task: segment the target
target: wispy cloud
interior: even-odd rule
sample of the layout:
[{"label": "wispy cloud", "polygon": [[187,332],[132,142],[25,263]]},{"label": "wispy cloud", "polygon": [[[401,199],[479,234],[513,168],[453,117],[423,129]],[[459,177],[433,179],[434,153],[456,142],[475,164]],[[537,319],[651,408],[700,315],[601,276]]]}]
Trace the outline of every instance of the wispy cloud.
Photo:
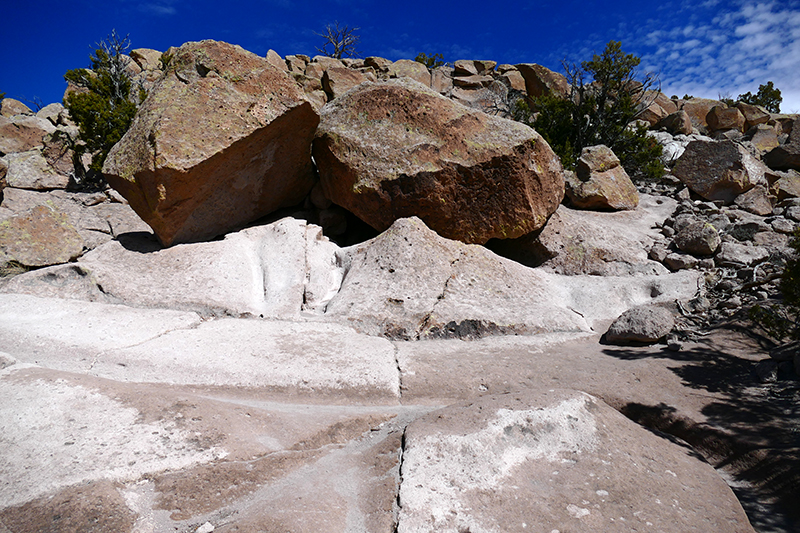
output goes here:
[{"label": "wispy cloud", "polygon": [[169,16],[177,14],[177,9],[175,5],[177,2],[173,0],[163,0],[159,1],[139,4],[138,7],[139,11],[149,14],[160,16]]},{"label": "wispy cloud", "polygon": [[800,1],[779,2],[771,0],[754,3],[740,0],[728,3],[711,2],[688,9],[686,3],[678,10],[680,19],[652,21],[642,27],[635,45],[640,48],[643,65],[661,72],[664,93],[682,95],[686,93],[704,97],[717,98],[720,94],[735,96],[749,91],[755,93],[759,85],[771,81],[782,91],[783,101],[781,108],[784,112],[800,111]]}]

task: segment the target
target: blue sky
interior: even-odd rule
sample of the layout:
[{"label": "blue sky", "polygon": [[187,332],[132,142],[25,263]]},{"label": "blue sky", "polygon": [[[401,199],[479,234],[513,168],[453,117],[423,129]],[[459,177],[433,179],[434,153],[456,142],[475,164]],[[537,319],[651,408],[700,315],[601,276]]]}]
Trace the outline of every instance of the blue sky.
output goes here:
[{"label": "blue sky", "polygon": [[642,58],[641,69],[659,73],[664,93],[715,98],[757,91],[759,84],[771,80],[783,92],[782,112],[800,112],[800,0],[749,2],[745,1],[689,0],[590,2],[567,0],[533,2],[509,0],[445,2],[376,2],[368,0],[335,0],[294,2],[287,0],[104,0],[39,1],[9,0],[3,8],[3,29],[0,33],[0,91],[22,100],[60,101],[65,87],[62,74],[68,69],[88,66],[93,44],[105,38],[112,30],[129,35],[134,48],[166,49],[192,40],[213,39],[231,42],[263,56],[270,47],[282,55],[300,53],[315,55],[322,38],[314,34],[335,21],[359,28],[361,57],[375,55],[391,59],[412,58],[419,53],[442,53],[446,60],[489,59],[504,63],[533,62],[561,71],[561,59],[573,62],[590,59],[593,52],[601,52],[608,40],[621,40],[623,49]]}]

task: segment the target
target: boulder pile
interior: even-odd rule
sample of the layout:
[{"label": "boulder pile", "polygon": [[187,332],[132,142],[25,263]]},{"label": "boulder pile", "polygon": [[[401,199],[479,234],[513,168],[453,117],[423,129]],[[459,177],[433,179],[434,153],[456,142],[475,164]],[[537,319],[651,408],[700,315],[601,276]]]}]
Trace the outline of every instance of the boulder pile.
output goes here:
[{"label": "boulder pile", "polygon": [[[797,491],[774,495],[770,482],[777,474],[800,480],[793,436],[785,430],[800,414],[778,401],[781,415],[753,423],[771,387],[796,378],[800,357],[795,343],[768,354],[753,342],[737,352],[715,326],[775,298],[791,235],[800,227],[800,117],[771,114],[757,106],[655,95],[641,116],[664,149],[665,178],[657,183],[633,183],[608,146],[586,147],[574,174],[568,173],[537,131],[506,118],[511,97],[568,94],[567,79],[537,64],[503,65],[476,59],[430,69],[419,62],[254,54],[224,42],[202,41],[161,52],[133,50],[127,68],[148,94],[126,136],[111,150],[103,170],[111,188],[97,192],[79,191],[65,135],[76,136],[76,127],[58,103],[35,112],[11,98],[0,105],[0,417],[5,445],[0,452],[0,524],[11,531],[80,530],[88,522],[105,531],[576,531],[755,531],[749,522],[790,521]],[[717,471],[739,480],[735,495]],[[767,474],[752,479],[755,463]]]}]

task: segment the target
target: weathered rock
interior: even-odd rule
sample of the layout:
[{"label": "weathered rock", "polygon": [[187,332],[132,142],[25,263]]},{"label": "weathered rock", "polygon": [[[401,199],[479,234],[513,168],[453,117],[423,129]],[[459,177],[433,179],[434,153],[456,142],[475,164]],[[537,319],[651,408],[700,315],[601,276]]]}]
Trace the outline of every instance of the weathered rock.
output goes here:
[{"label": "weathered rock", "polygon": [[[8,169],[8,164],[5,158],[0,158],[0,194],[7,185],[6,177]],[[0,203],[2,203],[2,200],[0,200]]]},{"label": "weathered rock", "polygon": [[564,98],[568,97],[570,90],[566,77],[547,68],[541,65],[524,63],[522,64],[517,64],[516,67],[524,79],[528,96],[535,97],[546,95],[552,95]]},{"label": "weathered rock", "polygon": [[665,258],[663,262],[669,268],[674,271],[684,270],[693,268],[698,265],[698,259],[691,255],[684,253],[669,253]]},{"label": "weathered rock", "polygon": [[54,125],[60,125],[62,113],[65,113],[65,109],[61,103],[51,103],[41,108],[36,114],[37,117],[47,120]]},{"label": "weathered rock", "polygon": [[748,519],[730,488],[710,465],[688,453],[685,449],[640,427],[601,401],[584,393],[558,389],[490,396],[440,409],[412,423],[406,430],[399,498],[398,532],[532,531],[625,532],[645,527],[664,532],[722,530],[734,532],[753,532]]},{"label": "weathered rock", "polygon": [[764,124],[759,124],[748,130],[746,138],[749,138],[751,144],[762,154],[771,150],[779,146],[778,136],[774,127]]},{"label": "weathered rock", "polygon": [[679,109],[685,111],[689,117],[692,125],[702,133],[706,133],[708,129],[708,124],[705,119],[713,107],[723,105],[723,103],[715,100],[700,98],[690,98],[692,99],[679,101],[678,104]]},{"label": "weathered rock", "polygon": [[8,163],[8,170],[6,178],[9,187],[37,190],[60,189],[66,188],[69,183],[69,177],[58,172],[50,166],[40,150],[31,150],[26,152],[10,153],[5,158]]},{"label": "weathered rock", "polygon": [[714,226],[707,222],[699,221],[690,224],[676,233],[674,240],[676,247],[680,250],[696,256],[708,256],[713,254],[720,247],[721,240],[718,232]]},{"label": "weathered rock", "polygon": [[108,182],[125,197],[136,212],[151,226],[164,245],[208,239],[242,226],[281,207],[296,204],[308,193],[314,182],[309,147],[319,118],[292,79],[262,58],[233,45],[212,41],[184,44],[176,51],[168,70],[140,108],[129,131],[110,152],[103,169]]},{"label": "weathered rock", "polygon": [[766,124],[770,119],[770,115],[763,107],[755,105],[748,104],[741,102],[737,102],[736,106],[745,118],[745,129],[748,130],[753,127],[762,124]]},{"label": "weathered rock", "polygon": [[303,74],[310,59],[308,56],[302,55],[287,55],[285,59],[287,67],[290,72]]},{"label": "weathered rock", "polygon": [[339,292],[328,305],[325,318],[348,324],[364,333],[402,339],[455,338],[472,339],[488,335],[509,334],[529,334],[559,331],[580,332],[610,320],[634,305],[666,301],[678,294],[694,294],[698,277],[694,274],[624,277],[562,276],[528,268],[494,254],[482,247],[443,239],[425,227],[419,219],[399,219],[390,229],[371,241],[349,248],[350,266]]},{"label": "weathered rock", "polygon": [[709,112],[706,118],[706,122],[711,131],[728,130],[736,130],[740,132],[744,130],[745,122],[745,118],[742,114],[739,109],[735,107],[731,108],[724,106],[714,106]]},{"label": "weathered rock", "polygon": [[720,250],[715,257],[715,263],[719,266],[730,266],[735,267],[750,266],[763,261],[769,257],[769,253],[765,248],[758,246],[750,246],[729,242],[723,242],[720,247]]},{"label": "weathered rock", "polygon": [[747,211],[753,214],[761,216],[767,216],[773,213],[773,205],[766,187],[762,185],[757,185],[748,191],[739,195],[735,200],[735,204]]},{"label": "weathered rock", "polygon": [[153,49],[143,48],[132,49],[129,55],[132,60],[144,71],[149,70],[159,70],[161,67],[162,52]]},{"label": "weathered rock", "polygon": [[265,56],[268,62],[277,68],[281,70],[288,70],[286,62],[278,53],[271,49],[270,49]]},{"label": "weathered rock", "polygon": [[374,68],[376,72],[386,73],[389,69],[393,62],[391,60],[380,57],[375,56],[371,56],[364,59],[365,66]]},{"label": "weathered rock", "polygon": [[652,305],[633,307],[626,311],[613,322],[605,334],[604,341],[610,344],[650,344],[658,342],[666,337],[674,327],[675,321],[673,314],[666,308]]},{"label": "weathered rock", "polygon": [[323,55],[317,55],[312,58],[311,62],[317,64],[321,66],[324,71],[330,68],[346,68],[344,64],[341,60],[331,57]]},{"label": "weathered rock", "polygon": [[37,206],[27,212],[19,214],[0,222],[0,269],[4,269],[9,263],[21,264],[26,267],[38,267],[65,263],[78,257],[84,250],[84,241],[62,213],[45,206]]},{"label": "weathered rock", "polygon": [[563,173],[560,162],[545,141],[533,130],[516,122],[489,116],[456,104],[412,80],[407,78],[378,83],[366,83],[325,106],[314,144],[314,153],[325,194],[335,203],[346,208],[380,231],[385,230],[398,218],[418,216],[442,236],[472,243],[483,243],[492,238],[514,238],[538,229],[555,210],[563,196]]},{"label": "weathered rock", "polygon": [[771,194],[781,201],[787,198],[795,198],[800,197],[800,172],[793,170],[787,171],[770,171],[765,174],[766,178],[770,184],[769,189]]},{"label": "weathered rock", "polygon": [[639,205],[635,210],[612,212],[597,212],[571,209],[562,204],[541,231],[516,239],[489,241],[488,246],[497,253],[529,266],[564,275],[580,275],[619,276],[635,274],[660,274],[669,272],[660,264],[648,259],[648,253],[659,235],[656,225],[662,225],[665,219],[672,214],[677,204],[673,199],[642,195]]},{"label": "weathered rock", "polygon": [[462,77],[457,77],[453,78],[453,84],[458,87],[473,89],[490,86],[489,85],[494,82],[493,76],[480,75],[472,75],[474,76]]},{"label": "weathered rock", "polygon": [[[98,248],[80,259],[80,266],[89,272],[94,283],[102,287],[107,301],[124,303],[131,306],[188,310],[208,315],[246,315],[297,320],[301,314],[321,314],[339,288],[346,269],[344,253],[320,233],[320,228],[295,219],[283,219],[278,222],[229,234],[223,240],[179,245],[164,250],[148,235],[127,235]],[[43,295],[35,280],[40,278],[32,273],[18,277],[16,288],[9,286],[4,290]]]},{"label": "weathered rock", "polygon": [[678,134],[690,135],[692,132],[692,123],[690,117],[686,111],[680,110],[669,115],[660,121],[656,126],[666,128],[669,132],[677,135]]},{"label": "weathered rock", "polygon": [[786,170],[791,169],[800,170],[800,118],[795,118],[788,141],[784,144],[773,149],[764,156],[763,160],[770,168],[778,170]]},{"label": "weathered rock", "polygon": [[657,102],[651,102],[649,106],[641,110],[637,118],[648,123],[649,126],[654,126],[658,124],[669,115]]},{"label": "weathered rock", "polygon": [[692,141],[678,160],[672,173],[688,186],[691,190],[709,200],[720,200],[731,204],[735,197],[757,185],[767,183],[764,176],[766,168],[740,145],[732,141]]},{"label": "weathered rock", "polygon": [[527,91],[525,80],[519,71],[515,68],[512,70],[508,70],[498,77],[499,80],[514,91],[523,92]]},{"label": "weathered rock", "polygon": [[408,77],[428,87],[431,87],[431,74],[425,65],[416,61],[410,60],[402,59],[392,63],[388,68],[388,73],[391,78],[395,78]]},{"label": "weathered rock", "polygon": [[459,77],[479,75],[478,69],[474,61],[468,60],[456,60],[453,64],[454,69],[453,71],[453,75]]},{"label": "weathered rock", "polygon": [[0,115],[9,118],[18,115],[34,115],[34,112],[25,104],[13,98],[5,98],[0,101]]},{"label": "weathered rock", "polygon": [[568,173],[566,180],[566,193],[573,205],[581,209],[601,209],[624,210],[635,209],[639,201],[638,191],[621,165],[619,160],[610,148],[603,145],[584,148],[578,161],[577,169],[574,174]]},{"label": "weathered rock", "polygon": [[330,97],[332,99],[340,96],[352,88],[367,80],[365,76],[359,72],[348,68],[334,68],[327,69],[322,77],[322,85]]},{"label": "weathered rock", "polygon": [[448,94],[454,87],[452,69],[445,66],[434,68],[431,72],[431,88],[435,91],[441,94]]},{"label": "weathered rock", "polygon": [[55,132],[55,127],[50,121],[35,116],[19,115],[9,118],[0,115],[0,154],[5,154],[28,151],[42,146],[45,135]]}]

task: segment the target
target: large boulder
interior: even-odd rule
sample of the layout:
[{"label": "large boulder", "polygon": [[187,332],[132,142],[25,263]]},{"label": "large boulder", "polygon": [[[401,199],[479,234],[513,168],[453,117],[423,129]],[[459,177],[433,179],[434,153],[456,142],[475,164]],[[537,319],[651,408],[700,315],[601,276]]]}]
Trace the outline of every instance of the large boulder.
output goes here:
[{"label": "large boulder", "polygon": [[696,128],[702,133],[707,133],[708,129],[707,116],[713,107],[718,106],[723,106],[722,102],[716,100],[700,98],[691,98],[691,99],[679,101],[678,104],[679,110],[685,111],[689,117],[694,128]]},{"label": "large boulder", "polygon": [[583,148],[575,174],[567,174],[566,185],[566,193],[573,205],[579,209],[624,210],[635,209],[639,201],[638,191],[613,151],[604,145]]},{"label": "large boulder", "polygon": [[8,163],[8,169],[6,179],[9,187],[37,190],[60,189],[66,188],[69,183],[69,176],[58,172],[50,166],[40,150],[31,150],[29,151],[8,154],[5,159]]},{"label": "large boulder", "polygon": [[533,97],[548,95],[564,98],[568,97],[570,90],[569,84],[565,76],[538,64],[521,63],[515,66],[524,79],[528,96]]},{"label": "large boulder", "polygon": [[297,204],[308,193],[314,183],[310,147],[319,118],[295,82],[283,71],[272,65],[265,59],[236,46],[216,41],[188,42],[176,50],[164,75],[142,105],[129,131],[110,152],[103,169],[109,184],[120,192],[135,210],[151,227],[163,245],[206,240],[240,227],[281,207]]},{"label": "large boulder", "polygon": [[443,532],[537,531],[542,532],[607,532],[656,531],[667,533],[699,531],[753,532],[746,515],[731,489],[712,467],[685,448],[639,426],[597,398],[581,392],[560,389],[528,390],[520,393],[493,395],[452,405],[414,421],[405,431],[397,531],[402,533]]},{"label": "large boulder", "polygon": [[388,73],[391,78],[409,77],[429,88],[431,84],[431,74],[425,65],[416,61],[402,59],[390,64]]},{"label": "large boulder", "polygon": [[745,124],[745,118],[738,108],[734,107],[730,108],[724,105],[714,106],[709,112],[706,118],[707,125],[711,131],[728,130],[732,130],[743,131]]},{"label": "large boulder", "polygon": [[788,141],[784,144],[773,149],[764,156],[764,162],[771,168],[778,170],[786,170],[791,169],[800,170],[800,117],[794,119]]},{"label": "large boulder", "polygon": [[673,173],[694,192],[709,200],[721,200],[729,204],[740,194],[759,184],[766,184],[765,175],[766,167],[751,155],[742,145],[729,140],[724,141],[694,141],[690,142],[674,167]]},{"label": "large boulder", "polygon": [[0,273],[14,265],[20,265],[29,268],[65,263],[76,258],[83,252],[85,242],[63,214],[49,207],[40,205],[24,213],[18,214],[0,222]]},{"label": "large boulder", "polygon": [[340,289],[327,306],[325,315],[327,319],[345,323],[364,333],[402,339],[458,338],[465,339],[507,334],[529,335],[552,332],[583,332],[613,319],[630,307],[646,303],[657,303],[691,297],[697,289],[698,277],[696,273],[610,277],[588,276],[563,276],[528,267],[494,254],[483,247],[445,239],[429,229],[417,218],[398,220],[390,229],[372,240],[347,249],[349,267]]},{"label": "large boulder", "polygon": [[407,77],[380,83],[365,83],[324,107],[313,150],[325,194],[335,203],[348,209],[379,231],[384,231],[398,218],[417,216],[442,236],[470,243],[484,243],[492,238],[515,238],[540,228],[559,205],[564,193],[564,177],[559,159],[540,135],[530,128],[517,122],[495,117],[461,106]]},{"label": "large boulder", "polygon": [[0,115],[0,154],[5,154],[28,151],[43,146],[45,136],[56,131],[55,126],[48,120],[34,116],[26,115],[16,115],[9,118]]}]

